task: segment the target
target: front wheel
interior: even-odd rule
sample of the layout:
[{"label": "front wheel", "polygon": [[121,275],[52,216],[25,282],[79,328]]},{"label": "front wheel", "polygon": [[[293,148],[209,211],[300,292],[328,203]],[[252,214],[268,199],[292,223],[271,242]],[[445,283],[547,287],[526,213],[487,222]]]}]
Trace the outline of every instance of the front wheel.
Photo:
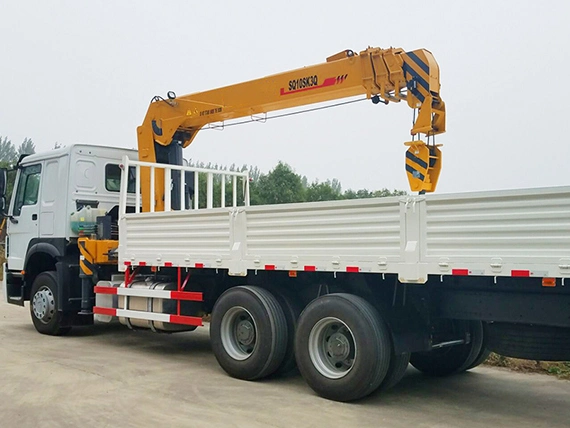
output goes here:
[{"label": "front wheel", "polygon": [[39,333],[49,335],[65,335],[71,330],[71,326],[67,325],[66,318],[66,314],[58,310],[59,304],[57,300],[57,279],[56,272],[52,271],[48,271],[40,274],[35,278],[31,289],[30,306],[31,318],[36,329]]},{"label": "front wheel", "polygon": [[316,299],[307,306],[299,318],[295,343],[295,352],[300,372],[311,388],[320,395],[326,398],[339,401],[349,401],[358,399],[371,393],[378,388],[388,372],[392,351],[392,347],[388,329],[375,308],[369,303],[360,297],[349,294],[329,294]]}]

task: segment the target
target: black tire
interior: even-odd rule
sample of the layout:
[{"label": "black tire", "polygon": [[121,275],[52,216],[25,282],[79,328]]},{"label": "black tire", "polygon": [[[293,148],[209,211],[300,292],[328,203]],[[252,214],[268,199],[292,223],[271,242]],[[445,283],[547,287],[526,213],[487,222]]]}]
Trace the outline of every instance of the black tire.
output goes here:
[{"label": "black tire", "polygon": [[488,343],[488,347],[491,351],[504,356],[524,359],[546,361],[570,361],[570,328],[528,325],[505,323],[487,323]]},{"label": "black tire", "polygon": [[487,360],[491,352],[488,348],[488,332],[487,323],[482,323],[483,331],[483,338],[480,352],[473,362],[469,366],[466,370],[470,370],[477,367],[483,363]]},{"label": "black tire", "polygon": [[396,385],[403,377],[408,367],[410,361],[411,353],[404,353],[400,355],[392,355],[389,368],[387,373],[379,388],[380,391],[384,391],[388,390]]},{"label": "black tire", "polygon": [[30,296],[30,311],[33,324],[37,331],[42,334],[56,336],[68,334],[71,329],[69,322],[69,315],[59,310],[59,303],[57,299],[57,279],[56,272],[52,271],[48,271],[39,274],[35,279],[32,285]]},{"label": "black tire", "polygon": [[392,349],[390,336],[387,328],[376,309],[369,303],[360,297],[348,294],[329,294],[316,299],[305,308],[299,319],[295,343],[295,351],[298,367],[302,375],[312,389],[324,398],[340,401],[350,401],[364,397],[378,388],[388,371]]},{"label": "black tire", "polygon": [[247,286],[240,286],[229,289],[220,296],[213,308],[210,329],[212,349],[219,364],[231,377],[247,380],[253,380],[262,378],[272,374],[278,369],[286,353],[288,336],[286,319],[282,309],[275,297],[268,291],[259,287]]},{"label": "black tire", "polygon": [[490,350],[483,346],[479,354],[475,360],[467,369],[468,370],[475,368],[485,362],[489,356],[491,352]]},{"label": "black tire", "polygon": [[483,324],[479,321],[470,321],[467,325],[471,335],[471,339],[470,343],[463,345],[458,345],[446,347],[428,352],[412,353],[410,363],[417,369],[423,373],[432,376],[446,376],[463,372],[473,367],[476,360],[482,356],[483,342],[484,337]]},{"label": "black tire", "polygon": [[292,373],[297,367],[294,350],[295,338],[295,334],[297,327],[298,321],[301,311],[300,305],[294,297],[281,294],[274,294],[279,303],[284,313],[286,321],[288,333],[287,348],[282,362],[275,372],[274,374],[278,376],[283,376]]}]

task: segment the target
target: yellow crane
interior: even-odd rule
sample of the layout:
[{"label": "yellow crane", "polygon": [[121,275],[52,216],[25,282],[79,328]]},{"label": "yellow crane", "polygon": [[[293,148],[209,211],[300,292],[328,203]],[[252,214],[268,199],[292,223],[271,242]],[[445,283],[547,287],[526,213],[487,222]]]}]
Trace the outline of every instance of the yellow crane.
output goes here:
[{"label": "yellow crane", "polygon": [[[143,123],[138,129],[138,143],[139,159],[146,162],[181,163],[181,154],[173,157],[173,150],[187,147],[205,125],[238,118],[263,114],[273,111],[360,95],[364,95],[375,103],[388,103],[406,100],[409,107],[418,112],[411,130],[412,141],[405,143],[409,148],[406,154],[406,170],[412,191],[431,192],[435,190],[441,166],[441,152],[433,142],[433,136],[445,132],[445,105],[440,96],[439,66],[430,51],[422,49],[407,52],[400,48],[381,49],[369,47],[358,54],[351,50],[346,50],[327,58],[326,62],[254,80],[178,97],[170,91],[167,98],[155,97],[150,105]],[[156,176],[155,208],[161,211],[163,204],[163,177]],[[143,189],[143,210],[147,211],[150,204],[149,189]],[[141,179],[146,183],[150,178],[149,171],[144,167],[141,171]],[[427,144],[419,138],[421,134],[427,136]]]}]

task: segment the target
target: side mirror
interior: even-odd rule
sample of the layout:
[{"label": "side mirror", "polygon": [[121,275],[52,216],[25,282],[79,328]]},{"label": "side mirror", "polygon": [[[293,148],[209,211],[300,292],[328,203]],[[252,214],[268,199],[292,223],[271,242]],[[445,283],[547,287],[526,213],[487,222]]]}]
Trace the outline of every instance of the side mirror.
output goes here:
[{"label": "side mirror", "polygon": [[7,206],[6,197],[5,197],[7,181],[7,170],[4,168],[0,168],[0,215],[3,215],[2,216],[6,214]]},{"label": "side mirror", "polygon": [[7,178],[7,170],[4,168],[0,168],[0,197],[5,197]]}]

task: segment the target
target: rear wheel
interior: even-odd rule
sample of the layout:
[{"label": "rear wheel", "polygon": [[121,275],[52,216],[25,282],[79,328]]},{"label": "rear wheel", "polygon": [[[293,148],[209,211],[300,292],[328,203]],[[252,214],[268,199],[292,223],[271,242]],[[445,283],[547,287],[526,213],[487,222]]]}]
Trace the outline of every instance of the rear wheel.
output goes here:
[{"label": "rear wheel", "polygon": [[491,352],[488,347],[489,337],[487,325],[486,323],[482,323],[483,331],[483,338],[480,352],[476,358],[473,363],[471,363],[467,369],[468,370],[472,369],[480,365],[485,362],[488,358]]},{"label": "rear wheel", "polygon": [[311,388],[323,397],[339,401],[348,401],[361,398],[376,390],[385,377],[389,367],[392,348],[388,330],[375,308],[369,303],[360,297],[348,294],[331,294],[316,299],[307,306],[299,318],[295,343],[295,351],[300,372]]},{"label": "rear wheel", "polygon": [[479,354],[475,360],[467,369],[468,370],[472,369],[480,365],[486,361],[489,356],[491,352],[490,350],[484,347],[483,346]]},{"label": "rear wheel", "polygon": [[509,357],[519,358],[532,360],[551,361],[570,361],[570,328],[566,328],[546,326],[504,323],[488,323],[487,328],[489,349],[498,354]]},{"label": "rear wheel", "polygon": [[65,335],[72,329],[68,324],[68,315],[59,310],[59,303],[57,300],[57,279],[56,272],[52,271],[48,271],[40,274],[36,277],[32,285],[30,297],[30,307],[31,317],[36,330],[40,333],[48,335]]},{"label": "rear wheel", "polygon": [[287,346],[283,361],[275,372],[276,375],[286,375],[293,372],[297,367],[294,350],[295,334],[301,309],[299,304],[294,297],[281,294],[274,294],[279,303],[284,313],[286,321],[288,333]]},{"label": "rear wheel", "polygon": [[[450,346],[426,352],[412,353],[410,363],[418,370],[428,375],[437,376],[445,376],[459,373],[475,367],[477,360],[483,358],[484,352],[483,345],[484,333],[481,321],[471,321],[466,323],[463,333],[470,333],[470,342],[466,344]],[[461,322],[456,322],[452,321],[454,328],[459,329],[464,324]]]},{"label": "rear wheel", "polygon": [[231,376],[242,379],[251,380],[262,378],[275,372],[283,361],[287,347],[287,326],[285,316],[281,307],[275,297],[268,291],[259,287],[247,286],[240,286],[229,289],[220,296],[213,309],[210,330],[212,347],[216,358],[221,367]]},{"label": "rear wheel", "polygon": [[410,353],[405,353],[400,355],[393,355],[391,359],[389,368],[387,373],[379,388],[381,391],[385,391],[391,388],[401,381],[408,367],[410,360]]}]

